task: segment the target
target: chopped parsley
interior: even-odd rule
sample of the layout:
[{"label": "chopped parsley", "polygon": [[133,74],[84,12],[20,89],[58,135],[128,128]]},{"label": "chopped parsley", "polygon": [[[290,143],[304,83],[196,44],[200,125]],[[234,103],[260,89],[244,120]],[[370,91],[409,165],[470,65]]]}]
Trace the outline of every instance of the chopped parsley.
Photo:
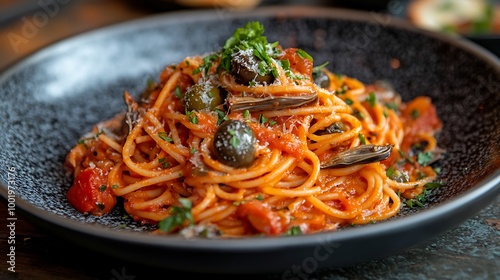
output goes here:
[{"label": "chopped parsley", "polygon": [[394,168],[395,167],[391,166],[386,170],[386,176],[390,178],[394,175]]},{"label": "chopped parsley", "polygon": [[162,220],[158,224],[159,230],[163,232],[169,232],[177,227],[181,226],[186,222],[192,225],[194,224],[194,219],[191,212],[192,207],[192,203],[189,199],[185,198],[179,198],[180,206],[170,206],[170,216]]},{"label": "chopped parsley", "polygon": [[388,103],[387,102],[386,107],[394,111],[398,111],[399,107],[396,103],[392,102],[393,103]]},{"label": "chopped parsley", "polygon": [[438,182],[429,182],[431,183],[426,183],[424,186],[424,191],[420,194],[418,195],[414,198],[406,200],[405,204],[409,207],[411,208],[416,207],[423,207],[429,197],[435,189],[439,188],[442,184]]},{"label": "chopped parsley", "polygon": [[193,123],[194,124],[198,124],[198,119],[196,113],[193,111],[188,111],[186,108],[186,115],[188,118],[189,122]]},{"label": "chopped parsley", "polygon": [[288,73],[290,70],[290,61],[287,59],[283,60],[280,60],[280,63],[283,69]]},{"label": "chopped parsley", "polygon": [[289,236],[293,236],[302,235],[302,232],[300,227],[298,226],[294,226],[290,228],[285,232],[285,235]]},{"label": "chopped parsley", "polygon": [[219,54],[218,54],[214,53],[216,54],[211,54],[206,56],[203,58],[203,62],[198,68],[194,69],[192,73],[193,75],[195,74],[202,73],[206,75],[212,67],[213,63],[214,62],[219,58]]},{"label": "chopped parsley", "polygon": [[277,48],[279,42],[269,43],[264,35],[264,28],[262,24],[257,21],[248,22],[248,23],[243,27],[237,28],[231,37],[227,39],[223,47],[220,57],[219,69],[230,70],[232,54],[240,50],[244,50],[251,49],[254,56],[260,60],[259,65],[259,75],[265,75],[271,72],[275,78],[279,75],[273,63],[272,58],[276,57],[280,52]]},{"label": "chopped parsley", "polygon": [[240,139],[238,138],[235,130],[228,129],[227,132],[232,136],[229,141],[230,145],[234,148],[237,149],[240,143]]},{"label": "chopped parsley", "polygon": [[303,50],[302,49],[298,49],[297,48],[296,53],[299,57],[303,59],[307,59],[311,61],[313,61],[313,57]]},{"label": "chopped parsley", "polygon": [[184,96],[179,86],[176,86],[174,90],[174,93],[177,98],[182,99]]},{"label": "chopped parsley", "polygon": [[365,136],[362,134],[358,134],[359,139],[361,143],[361,144],[365,145],[367,142]]},{"label": "chopped parsley", "polygon": [[245,203],[243,202],[245,201],[234,201],[233,204],[234,206],[238,206]]},{"label": "chopped parsley", "polygon": [[262,114],[260,114],[259,117],[259,123],[262,124],[263,124],[267,123],[272,126],[278,123],[274,120],[268,120],[270,119],[266,117]]},{"label": "chopped parsley", "polygon": [[417,158],[417,162],[422,166],[430,165],[428,164],[432,161],[433,157],[431,152],[420,152],[422,153],[418,153]]},{"label": "chopped parsley", "polygon": [[217,121],[217,125],[220,125],[223,121],[228,120],[226,113],[224,111],[217,108],[214,108],[213,110],[217,115],[218,119]]},{"label": "chopped parsley", "polygon": [[264,115],[260,114],[259,119],[259,123],[263,124],[267,122],[268,121],[268,117],[267,119]]},{"label": "chopped parsley", "polygon": [[77,143],[86,146],[85,142],[88,140],[95,140],[99,137],[98,136],[104,133],[104,131],[100,130],[99,132],[94,135],[90,137],[79,139]]},{"label": "chopped parsley", "polygon": [[163,131],[164,132],[159,132],[157,135],[159,138],[165,141],[170,143],[174,141],[173,140],[171,137],[169,137],[167,133]]},{"label": "chopped parsley", "polygon": [[348,89],[347,85],[342,85],[337,91],[336,89],[336,94],[338,95],[345,94],[349,88]]},{"label": "chopped parsley", "polygon": [[419,111],[415,109],[416,110],[412,110],[411,113],[412,120],[413,118],[414,120],[418,118],[420,114],[420,113]]},{"label": "chopped parsley", "polygon": [[146,84],[146,89],[149,89],[150,90],[155,88],[155,82],[153,78],[148,78]]},{"label": "chopped parsley", "polygon": [[323,68],[327,66],[329,62],[327,61],[320,65],[313,67],[312,73],[313,77],[317,77],[319,75]]},{"label": "chopped parsley", "polygon": [[366,100],[369,104],[371,107],[375,106],[375,105],[377,101],[377,100],[376,96],[374,92],[370,92],[368,98],[367,96]]},{"label": "chopped parsley", "polygon": [[160,158],[159,157],[158,162],[161,163],[163,168],[169,168],[167,167],[171,164],[167,161],[166,162],[166,158]]},{"label": "chopped parsley", "polygon": [[409,180],[409,176],[407,173],[407,172],[396,169],[392,166],[390,166],[386,171],[386,176],[392,180],[396,181],[397,182],[408,182]]}]

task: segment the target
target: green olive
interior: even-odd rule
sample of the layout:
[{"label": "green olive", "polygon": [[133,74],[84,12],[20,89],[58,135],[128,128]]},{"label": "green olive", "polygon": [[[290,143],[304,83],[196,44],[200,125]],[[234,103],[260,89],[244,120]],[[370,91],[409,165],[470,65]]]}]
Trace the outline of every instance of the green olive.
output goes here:
[{"label": "green olive", "polygon": [[223,103],[224,99],[222,95],[221,90],[219,87],[212,85],[208,83],[198,83],[188,88],[184,97],[184,102],[185,108],[189,111],[194,111],[192,110],[200,111],[214,108]]},{"label": "green olive", "polygon": [[237,120],[227,120],[222,123],[217,130],[214,136],[213,147],[216,157],[219,161],[227,165],[238,168],[242,168],[250,166],[253,162],[255,158],[255,148],[256,138],[251,128],[244,122]]},{"label": "green olive", "polygon": [[239,83],[246,85],[248,85],[253,82],[264,84],[272,84],[275,79],[272,73],[268,73],[263,75],[262,76],[258,69],[259,67],[259,59],[255,55],[244,52],[241,52],[234,54],[231,61],[232,71]]}]

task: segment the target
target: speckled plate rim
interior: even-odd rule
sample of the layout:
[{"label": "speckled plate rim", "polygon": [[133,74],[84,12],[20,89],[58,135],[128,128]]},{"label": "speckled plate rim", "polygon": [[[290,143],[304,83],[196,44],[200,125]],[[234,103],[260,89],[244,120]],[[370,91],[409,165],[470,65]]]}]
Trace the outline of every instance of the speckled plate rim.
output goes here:
[{"label": "speckled plate rim", "polygon": [[[500,194],[500,170],[496,170],[492,175],[480,183],[473,189],[430,209],[425,209],[417,213],[402,218],[364,227],[335,232],[301,236],[269,238],[249,238],[233,240],[188,240],[175,236],[158,236],[135,232],[114,230],[100,225],[90,225],[61,217],[33,206],[27,201],[20,200],[16,201],[16,205],[30,216],[38,220],[39,224],[52,230],[62,229],[103,240],[112,240],[126,244],[130,244],[159,247],[161,249],[180,249],[195,252],[203,251],[228,253],[235,252],[266,252],[284,248],[290,249],[318,244],[318,238],[340,243],[353,239],[374,238],[385,236],[389,233],[393,236],[403,232],[407,232],[426,224],[433,224],[448,219],[446,228],[450,228],[462,222],[471,217],[490,203]],[[0,83],[20,69],[41,59],[53,52],[55,48],[66,48],[65,44],[75,44],[90,37],[106,36],[108,32],[119,32],[153,26],[172,21],[179,23],[196,20],[209,20],[219,16],[217,12],[201,10],[185,12],[170,12],[106,27],[74,36],[53,44],[30,55],[7,69],[0,75]],[[262,8],[242,14],[236,12],[224,14],[228,18],[234,17],[271,16],[285,14],[289,17],[317,17],[366,22],[366,13],[347,10],[303,7],[277,7]],[[500,60],[491,53],[469,41],[445,35],[419,30],[398,19],[394,19],[387,25],[395,28],[406,29],[425,35],[469,51],[479,58],[488,62],[500,72]],[[7,199],[7,185],[1,181],[0,195]],[[410,245],[436,235],[438,233],[428,233]]]}]

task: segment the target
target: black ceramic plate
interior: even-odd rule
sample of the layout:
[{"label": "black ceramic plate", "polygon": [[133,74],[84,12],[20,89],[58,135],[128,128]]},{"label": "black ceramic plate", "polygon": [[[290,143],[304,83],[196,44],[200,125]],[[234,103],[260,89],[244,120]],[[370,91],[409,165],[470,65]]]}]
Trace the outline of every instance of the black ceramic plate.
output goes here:
[{"label": "black ceramic plate", "polygon": [[[278,271],[293,274],[293,267],[315,268],[350,264],[393,254],[445,231],[471,217],[488,204],[500,193],[500,63],[497,58],[468,42],[416,30],[393,18],[372,14],[329,9],[271,7],[240,14],[219,10],[166,14],[102,29],[65,40],[37,52],[3,73],[0,79],[0,164],[1,194],[15,205],[16,211],[23,211],[37,223],[67,239],[100,252],[128,260],[167,268],[205,272],[263,272]],[[388,221],[329,233],[290,237],[250,238],[239,240],[188,240],[175,236],[152,236],[147,229],[123,219],[119,208],[105,217],[84,216],[75,211],[64,198],[72,181],[63,168],[64,157],[80,136],[94,124],[124,110],[122,95],[124,89],[136,94],[143,89],[148,79],[155,78],[165,65],[179,61],[185,57],[218,49],[233,30],[251,20],[259,20],[265,27],[269,41],[278,41],[286,47],[301,47],[315,57],[317,63],[330,61],[328,68],[334,72],[347,74],[367,83],[380,79],[390,81],[405,100],[421,95],[429,95],[435,103],[444,128],[439,138],[439,145],[448,151],[443,161],[441,180],[446,183],[424,208],[403,209],[400,215]],[[399,68],[390,67],[395,58],[399,61]]]}]

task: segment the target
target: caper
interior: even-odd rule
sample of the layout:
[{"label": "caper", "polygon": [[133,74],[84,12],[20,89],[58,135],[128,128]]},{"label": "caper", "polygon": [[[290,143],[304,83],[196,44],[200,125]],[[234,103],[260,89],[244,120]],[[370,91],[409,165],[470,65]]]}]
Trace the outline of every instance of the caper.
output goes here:
[{"label": "caper", "polygon": [[347,129],[345,124],[341,122],[336,122],[334,123],[322,130],[319,130],[314,133],[317,135],[325,135],[335,133],[342,133],[346,131]]},{"label": "caper", "polygon": [[200,111],[208,109],[212,109],[223,103],[224,101],[221,91],[218,87],[208,83],[197,83],[187,89],[186,93],[184,96],[184,102],[185,108],[189,111],[194,111],[192,110]]},{"label": "caper", "polygon": [[259,68],[259,59],[254,55],[247,52],[238,52],[232,56],[231,65],[233,73],[239,83],[246,85],[253,83],[270,84],[274,82],[275,77],[271,72],[264,74],[260,73]]},{"label": "caper", "polygon": [[213,143],[213,149],[218,160],[227,165],[238,168],[242,168],[250,166],[253,162],[255,158],[255,148],[256,138],[251,128],[244,122],[237,120],[227,120],[220,125],[215,133]]},{"label": "caper", "polygon": [[398,170],[394,170],[394,172],[388,177],[391,179],[397,182],[403,183],[408,182],[409,182],[409,177],[408,173],[404,171],[402,172]]}]

